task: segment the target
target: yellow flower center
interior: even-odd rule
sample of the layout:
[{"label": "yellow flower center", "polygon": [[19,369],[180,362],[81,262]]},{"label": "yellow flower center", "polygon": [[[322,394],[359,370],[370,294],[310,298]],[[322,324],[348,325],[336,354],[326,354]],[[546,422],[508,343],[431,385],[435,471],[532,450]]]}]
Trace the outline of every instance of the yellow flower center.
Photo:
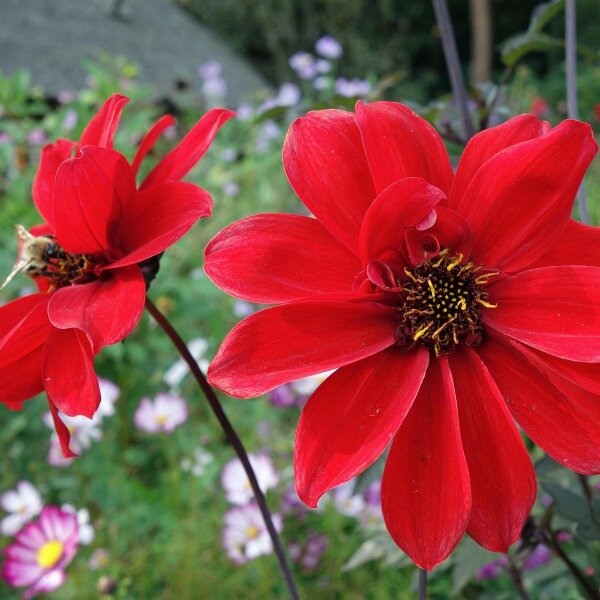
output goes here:
[{"label": "yellow flower center", "polygon": [[54,567],[60,559],[62,555],[64,546],[63,546],[62,542],[55,540],[51,540],[44,544],[39,550],[37,556],[37,562],[40,567],[48,569]]},{"label": "yellow flower center", "polygon": [[256,526],[252,525],[247,528],[247,536],[252,539],[257,537],[259,534],[259,530]]},{"label": "yellow flower center", "polygon": [[167,416],[163,414],[158,414],[156,417],[156,423],[160,426],[162,426],[166,424],[167,420]]}]

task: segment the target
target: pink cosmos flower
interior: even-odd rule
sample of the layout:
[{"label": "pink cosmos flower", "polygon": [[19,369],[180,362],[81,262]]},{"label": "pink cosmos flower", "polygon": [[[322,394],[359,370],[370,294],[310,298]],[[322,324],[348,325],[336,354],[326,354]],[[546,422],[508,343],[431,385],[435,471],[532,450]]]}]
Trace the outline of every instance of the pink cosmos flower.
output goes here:
[{"label": "pink cosmos flower", "polygon": [[186,401],[183,398],[169,394],[160,393],[155,396],[153,400],[147,397],[143,398],[134,415],[134,423],[137,428],[152,434],[161,432],[169,434],[186,421],[188,416],[188,410]]},{"label": "pink cosmos flower", "polygon": [[49,506],[44,508],[38,521],[28,524],[17,534],[15,542],[4,549],[5,560],[2,566],[1,576],[7,584],[13,587],[28,587],[22,597],[26,600],[37,594],[50,592],[63,585],[66,580],[65,568],[71,561],[77,550],[79,531],[76,514],[61,511],[58,507]]},{"label": "pink cosmos flower", "polygon": [[[229,558],[237,565],[241,565],[259,556],[270,554],[273,549],[271,540],[265,526],[264,520],[257,505],[254,502],[244,506],[231,508],[225,513],[224,518],[225,525],[222,534],[223,545]],[[274,528],[279,532],[282,530],[282,520],[280,514],[272,514]]]},{"label": "pink cosmos flower", "polygon": [[15,490],[10,490],[4,493],[0,497],[0,505],[8,514],[0,523],[0,534],[7,536],[14,535],[27,522],[35,516],[39,514],[43,507],[42,499],[37,489],[29,481],[19,481]]},{"label": "pink cosmos flower", "polygon": [[[224,465],[221,477],[221,482],[226,493],[227,500],[232,504],[243,505],[251,501],[254,497],[250,483],[241,462],[238,458],[234,458]],[[257,455],[249,454],[249,460],[255,473],[260,488],[264,493],[268,490],[274,488],[280,481],[272,461],[266,454],[259,454]]]}]

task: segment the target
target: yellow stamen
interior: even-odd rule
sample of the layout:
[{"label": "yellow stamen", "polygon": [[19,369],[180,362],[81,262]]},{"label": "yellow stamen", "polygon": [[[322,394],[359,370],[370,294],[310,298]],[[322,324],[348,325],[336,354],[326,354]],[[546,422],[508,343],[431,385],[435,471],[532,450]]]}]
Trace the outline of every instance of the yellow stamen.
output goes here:
[{"label": "yellow stamen", "polygon": [[417,283],[418,281],[413,275],[407,268],[404,268],[404,272],[413,282]]},{"label": "yellow stamen", "polygon": [[249,539],[250,538],[255,538],[257,537],[259,533],[259,529],[255,526],[253,525],[249,525],[246,532]]},{"label": "yellow stamen", "polygon": [[493,304],[480,299],[478,299],[477,302],[478,303],[487,308],[495,308],[499,305],[495,304]]},{"label": "yellow stamen", "polygon": [[454,321],[456,317],[453,317],[447,321],[432,334],[432,339],[436,339],[439,335],[445,328],[447,326]]},{"label": "yellow stamen", "polygon": [[475,283],[481,285],[485,284],[489,278],[499,275],[499,272],[491,272],[479,276],[475,279]]},{"label": "yellow stamen", "polygon": [[466,300],[463,298],[461,298],[457,303],[457,308],[459,308],[461,310],[465,311],[467,308]]},{"label": "yellow stamen", "polygon": [[59,540],[52,540],[47,542],[38,550],[37,557],[37,562],[40,567],[47,569],[54,567],[59,561],[62,555],[64,546]]},{"label": "yellow stamen", "polygon": [[449,272],[463,260],[463,254],[459,253],[446,267]]},{"label": "yellow stamen", "polygon": [[433,284],[429,278],[427,281],[427,283],[430,289],[431,295],[433,300],[435,300],[435,289]]},{"label": "yellow stamen", "polygon": [[433,323],[430,322],[429,324],[425,326],[420,328],[414,335],[413,337],[413,341],[417,340],[424,335],[427,331],[429,329],[432,327]]}]

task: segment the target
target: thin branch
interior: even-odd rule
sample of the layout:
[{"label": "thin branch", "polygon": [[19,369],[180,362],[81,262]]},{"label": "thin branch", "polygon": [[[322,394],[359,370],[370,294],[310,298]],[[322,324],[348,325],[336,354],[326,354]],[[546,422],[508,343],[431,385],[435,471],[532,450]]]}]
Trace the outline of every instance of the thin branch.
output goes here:
[{"label": "thin branch", "polygon": [[[565,35],[566,57],[566,79],[567,113],[569,118],[578,120],[577,81],[576,12],[576,5],[575,0],[566,0],[565,9]],[[583,182],[577,195],[577,203],[579,208],[580,220],[586,224],[590,224],[590,219],[586,193]]]},{"label": "thin branch", "polygon": [[521,571],[515,562],[514,558],[511,554],[507,554],[508,564],[508,570],[514,585],[522,600],[531,600],[530,596],[526,590],[523,583]]},{"label": "thin branch", "polygon": [[299,596],[286,559],[285,554],[278,535],[272,521],[271,515],[267,507],[264,495],[261,490],[245,449],[240,439],[225,413],[214,391],[183,340],[171,324],[148,297],[146,297],[146,308],[170,339],[188,366],[201,389],[227,438],[240,460],[246,473],[269,534],[273,544],[274,551],[276,555],[290,595],[293,600],[299,600]]},{"label": "thin branch", "polygon": [[447,7],[446,0],[432,0],[438,26],[441,35],[441,39],[446,63],[450,79],[454,97],[458,104],[464,131],[467,142],[474,134],[474,129],[470,113],[468,107],[468,98],[464,79],[458,54],[453,28]]},{"label": "thin branch", "polygon": [[427,571],[424,569],[419,569],[418,590],[418,600],[426,600],[427,596]]}]

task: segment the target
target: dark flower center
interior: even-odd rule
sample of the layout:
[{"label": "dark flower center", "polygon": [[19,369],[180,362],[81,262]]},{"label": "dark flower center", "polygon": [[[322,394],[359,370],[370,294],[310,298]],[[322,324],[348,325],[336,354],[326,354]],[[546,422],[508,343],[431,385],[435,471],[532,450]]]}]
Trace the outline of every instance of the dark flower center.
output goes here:
[{"label": "dark flower center", "polygon": [[32,277],[45,277],[49,283],[49,291],[74,284],[86,283],[98,278],[100,267],[108,262],[102,254],[74,254],[66,252],[52,237],[38,237],[39,247],[35,262],[31,263],[29,267],[24,269],[26,273]]},{"label": "dark flower center", "polygon": [[401,298],[403,302],[400,308],[404,318],[397,335],[397,345],[408,349],[419,343],[433,350],[437,356],[443,353],[450,353],[461,343],[471,346],[478,346],[483,342],[484,328],[481,319],[481,308],[492,308],[496,306],[488,301],[488,295],[484,288],[496,272],[479,273],[482,267],[474,265],[471,261],[463,262],[463,255],[450,256],[446,249],[439,254],[410,270],[405,268],[406,281],[402,282]]}]

